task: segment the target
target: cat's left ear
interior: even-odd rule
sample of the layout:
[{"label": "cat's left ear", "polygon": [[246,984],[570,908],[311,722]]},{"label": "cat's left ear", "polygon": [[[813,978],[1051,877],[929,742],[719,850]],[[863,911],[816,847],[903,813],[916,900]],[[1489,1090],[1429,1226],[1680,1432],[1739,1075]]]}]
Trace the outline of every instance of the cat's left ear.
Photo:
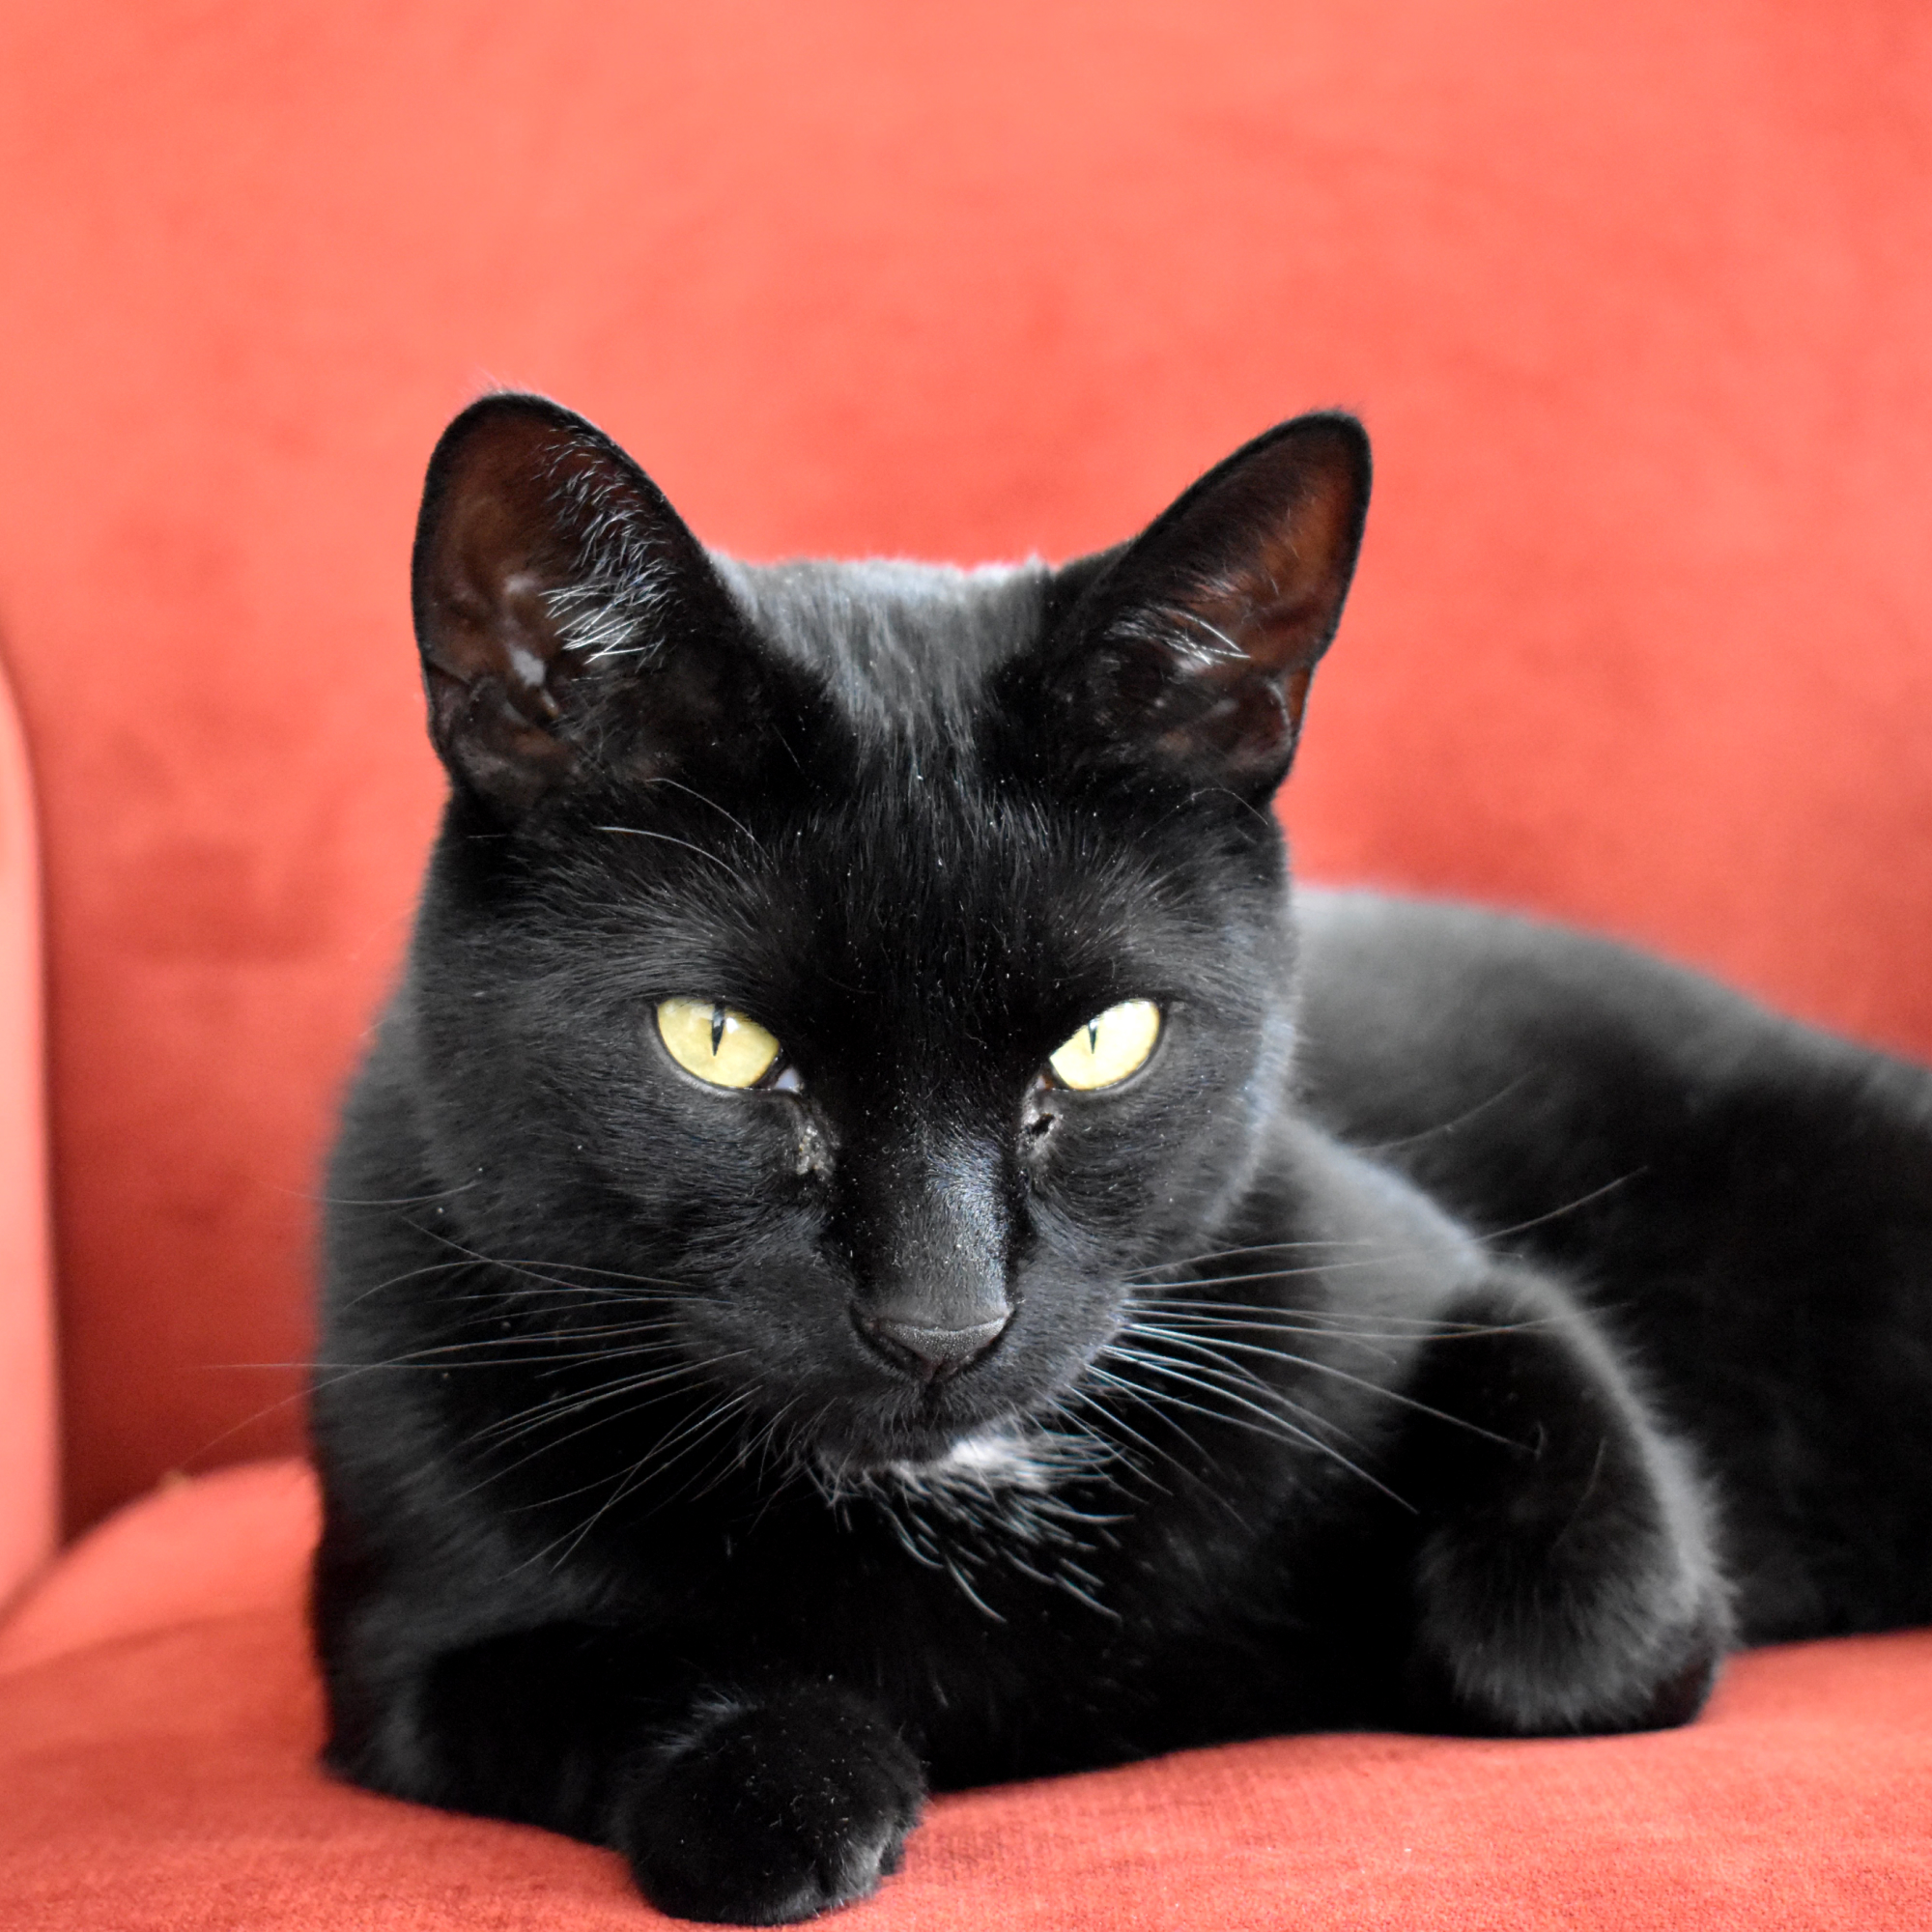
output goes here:
[{"label": "cat's left ear", "polygon": [[431,460],[413,554],[413,604],[433,740],[456,785],[511,815],[569,788],[757,770],[793,686],[759,646],[703,548],[631,458],[585,420],[538,396],[504,393],[482,398],[449,425]]},{"label": "cat's left ear", "polygon": [[1263,435],[1208,472],[1131,544],[1062,573],[1071,602],[1048,645],[1049,704],[1058,714],[1056,728],[1104,764],[1159,768],[1259,800],[1272,794],[1292,763],[1312,673],[1336,630],[1359,549],[1370,491],[1371,468],[1367,435],[1351,415],[1322,412],[1297,418]]}]

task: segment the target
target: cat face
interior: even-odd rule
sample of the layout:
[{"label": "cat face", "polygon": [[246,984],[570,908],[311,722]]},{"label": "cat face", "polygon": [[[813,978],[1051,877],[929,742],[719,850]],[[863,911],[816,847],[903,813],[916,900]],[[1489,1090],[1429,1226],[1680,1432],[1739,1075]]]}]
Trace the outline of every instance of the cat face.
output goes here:
[{"label": "cat face", "polygon": [[1231,458],[1130,546],[1074,565],[964,573],[898,564],[745,566],[710,557],[629,460],[582,420],[533,398],[491,397],[457,419],[434,458],[416,550],[415,606],[434,738],[454,783],[404,998],[437,1179],[465,1192],[464,1229],[479,1252],[567,1269],[657,1307],[686,1370],[834,1470],[933,1462],[1053,1416],[1115,1329],[1131,1277],[1203,1246],[1252,1170],[1284,1088],[1291,1037],[1284,860],[1267,801],[1291,760],[1309,675],[1339,616],[1367,502],[1366,443],[1347,418],[1301,418]]}]

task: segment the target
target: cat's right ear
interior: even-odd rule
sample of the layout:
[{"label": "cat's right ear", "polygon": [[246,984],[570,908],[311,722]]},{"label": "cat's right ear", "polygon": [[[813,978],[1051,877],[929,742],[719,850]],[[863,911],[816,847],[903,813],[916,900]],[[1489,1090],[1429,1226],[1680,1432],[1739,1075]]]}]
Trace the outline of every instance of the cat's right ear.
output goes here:
[{"label": "cat's right ear", "polygon": [[1312,672],[1335,633],[1360,545],[1370,490],[1370,446],[1360,424],[1346,414],[1324,412],[1298,417],[1258,438],[1207,474],[1132,543],[1059,572],[1045,661],[1044,717],[1055,753],[1131,771],[1157,770],[1260,803],[1282,781],[1293,757]]},{"label": "cat's right ear", "polygon": [[555,790],[582,782],[642,782],[704,761],[742,762],[753,754],[773,693],[749,629],[701,546],[641,469],[587,421],[538,396],[498,393],[470,406],[446,430],[431,459],[413,551],[412,602],[434,743],[454,781],[505,811],[523,811]]}]

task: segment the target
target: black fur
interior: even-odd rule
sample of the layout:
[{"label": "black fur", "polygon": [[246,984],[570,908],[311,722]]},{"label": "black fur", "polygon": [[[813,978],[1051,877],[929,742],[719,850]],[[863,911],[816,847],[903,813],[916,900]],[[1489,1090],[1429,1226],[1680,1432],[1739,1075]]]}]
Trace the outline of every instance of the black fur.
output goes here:
[{"label": "black fur", "polygon": [[[338,1772],[384,1792],[551,1826],[622,1849],[647,1896],[684,1916],[777,1922],[861,1896],[895,1864],[925,1790],[1092,1766],[1235,1737],[1346,1723],[1523,1734],[1646,1728],[1693,1717],[1731,1641],[1881,1627],[1932,1616],[1932,1077],[1794,1026],[1691,977],[1554,928],[1371,898],[1311,898],[1296,928],[1270,796],[1292,758],[1309,675],[1340,615],[1367,501],[1367,445],[1346,417],[1300,418],[1231,458],[1131,546],[1065,568],[970,574],[895,565],[743,567],[708,557],[629,460],[576,417],[531,398],[494,397],[457,419],[433,461],[416,554],[416,608],[435,738],[453,781],[406,977],[350,1102],[334,1168],[315,1425],[327,1504],[314,1604]],[[742,1094],[684,1074],[656,1037],[658,1000],[716,997],[778,1036],[787,1078]],[[1042,1077],[1047,1057],[1088,1018],[1127,998],[1157,1001],[1164,1031],[1142,1070],[1092,1094]],[[974,1335],[939,1371],[884,1335]]]}]

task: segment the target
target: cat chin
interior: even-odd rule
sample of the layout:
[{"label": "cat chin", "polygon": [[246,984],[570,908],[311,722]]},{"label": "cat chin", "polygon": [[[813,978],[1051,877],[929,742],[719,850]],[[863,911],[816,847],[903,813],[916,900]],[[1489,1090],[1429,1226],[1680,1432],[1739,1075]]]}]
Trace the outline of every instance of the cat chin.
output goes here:
[{"label": "cat chin", "polygon": [[911,1486],[966,1484],[980,1487],[1042,1487],[1045,1462],[1037,1450],[1035,1434],[1013,1420],[968,1426],[904,1425],[880,1437],[820,1444],[813,1453],[818,1471],[833,1487],[888,1477]]},{"label": "cat chin", "polygon": [[888,1473],[913,1489],[931,1486],[1011,1489],[1041,1492],[1051,1489],[1065,1471],[1052,1454],[1048,1438],[1007,1424],[959,1437],[943,1455],[923,1461],[900,1461],[888,1465]]},{"label": "cat chin", "polygon": [[820,1449],[813,1462],[813,1474],[828,1496],[838,1498],[861,1493],[940,1503],[1000,1497],[1049,1497],[1069,1479],[1096,1468],[1095,1445],[1085,1436],[1065,1435],[1019,1418],[1009,1418],[906,1452],[903,1443],[870,1457]]}]

